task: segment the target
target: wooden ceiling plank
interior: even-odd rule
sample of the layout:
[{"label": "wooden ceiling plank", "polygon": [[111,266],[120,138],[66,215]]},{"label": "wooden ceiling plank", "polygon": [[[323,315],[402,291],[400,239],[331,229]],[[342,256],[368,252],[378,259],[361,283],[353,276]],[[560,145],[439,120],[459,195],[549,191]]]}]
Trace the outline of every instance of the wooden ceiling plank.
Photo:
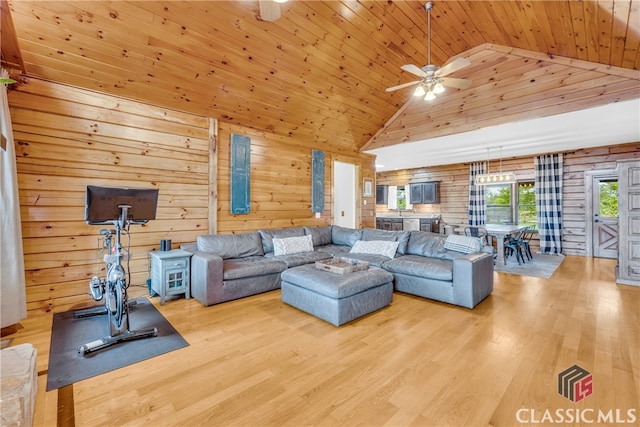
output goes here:
[{"label": "wooden ceiling plank", "polygon": [[443,14],[447,17],[447,21],[443,22],[443,26],[454,31],[462,38],[462,42],[464,46],[461,50],[467,50],[474,47],[487,43],[480,30],[473,16],[469,14],[466,1],[447,1],[439,3],[439,7],[443,6],[444,11]]},{"label": "wooden ceiling plank", "polygon": [[640,70],[640,3],[634,0],[630,0],[631,4],[629,15],[629,19],[625,39],[623,59],[622,66],[626,68],[632,68],[636,70]]},{"label": "wooden ceiling plank", "polygon": [[630,17],[630,0],[625,1],[615,1],[613,7],[613,14],[611,36],[611,41],[612,45],[610,57],[610,63],[615,66],[619,67],[623,67],[624,51],[625,39]]},{"label": "wooden ceiling plank", "polygon": [[598,0],[597,18],[598,26],[598,52],[599,58],[598,62],[605,63],[611,63],[611,54],[612,34],[613,24],[614,2],[611,0]]},{"label": "wooden ceiling plank", "polygon": [[[506,15],[512,22],[513,27],[517,29],[517,38],[518,42],[508,46],[511,46],[532,51],[538,49],[538,43],[529,23],[526,10],[529,6],[529,2],[525,4],[523,1],[505,1],[500,3],[506,11]],[[501,45],[507,45],[509,44],[503,43]]]},{"label": "wooden ceiling plank", "polygon": [[584,16],[584,9],[581,2],[569,2],[571,16],[572,30],[574,38],[575,52],[576,52],[575,57],[584,61],[588,61],[587,31]]},{"label": "wooden ceiling plank", "polygon": [[[400,8],[389,9],[392,13],[387,14],[384,24],[379,17],[372,13],[372,10],[378,10],[378,6],[383,6],[383,3],[367,1],[369,2],[349,2],[345,3],[343,8],[336,8],[336,14],[340,10],[348,9],[356,16],[368,23],[367,28],[371,28],[367,38],[363,39],[364,43],[376,41],[383,45],[390,43],[402,48],[406,53],[406,57],[414,57],[422,53],[426,52],[426,31],[417,26],[414,27],[418,35],[411,34],[407,34],[405,26],[395,18],[398,17],[401,21],[405,18],[405,25],[408,19],[411,23],[411,18],[407,17]],[[325,7],[333,7],[339,5],[339,3],[333,2],[316,2],[312,4],[318,7],[319,12]],[[381,9],[377,12],[384,15],[387,9]]]},{"label": "wooden ceiling plank", "polygon": [[514,19],[517,19],[518,23],[526,37],[528,44],[527,50],[547,53],[549,50],[545,43],[544,37],[541,33],[540,27],[537,21],[539,19],[544,19],[547,17],[535,15],[535,1],[526,0],[515,3],[518,5],[519,13],[515,14]]},{"label": "wooden ceiling plank", "polygon": [[597,2],[592,0],[582,1],[583,9],[583,13],[585,25],[585,34],[587,58],[588,61],[595,62],[599,61],[598,46],[598,35],[597,12],[598,9]]},{"label": "wooden ceiling plank", "polygon": [[577,53],[573,33],[573,27],[571,19],[571,9],[568,3],[554,2],[546,2],[545,6],[549,20],[549,26],[554,32],[554,41],[556,48],[556,54],[565,57],[575,57]]}]

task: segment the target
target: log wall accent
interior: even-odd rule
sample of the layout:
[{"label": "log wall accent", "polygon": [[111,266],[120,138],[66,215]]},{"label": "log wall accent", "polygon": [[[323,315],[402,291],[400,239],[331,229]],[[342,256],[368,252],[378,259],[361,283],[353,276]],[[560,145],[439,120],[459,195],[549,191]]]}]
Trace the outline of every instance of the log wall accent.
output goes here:
[{"label": "log wall accent", "polygon": [[[216,123],[214,119],[180,112],[36,79],[29,79],[28,83],[8,93],[15,140],[24,245],[27,289],[27,307],[29,311],[61,311],[92,304],[93,300],[88,295],[88,281],[93,275],[104,276],[105,265],[102,260],[100,229],[112,227],[87,225],[84,220],[86,185],[157,188],[159,192],[157,219],[143,226],[131,226],[131,283],[139,293],[146,292],[146,281],[149,276],[148,251],[159,249],[160,239],[171,239],[174,249],[184,242],[193,242],[199,234],[226,233],[292,226],[331,224],[332,166],[334,160],[355,163],[359,176],[374,176],[374,157],[363,153],[326,151],[325,211],[319,220],[310,211],[311,185],[311,150],[291,138],[256,132],[242,127]],[[251,215],[233,215],[229,213],[229,148],[231,131],[252,137]],[[358,225],[371,227],[375,225],[374,198],[369,198],[359,211]],[[362,206],[364,200],[355,201]]]},{"label": "log wall accent", "polygon": [[[640,158],[640,142],[585,149],[564,153],[563,202],[563,254],[585,256],[586,247],[585,185],[584,178],[585,171],[615,169],[617,160],[633,158]],[[450,165],[385,172],[378,172],[377,177],[377,185],[406,185],[413,182],[434,181],[441,181],[440,194],[441,203],[433,205],[414,205],[415,212],[424,214],[439,213],[444,224],[468,224],[468,209],[469,163]],[[533,157],[504,158],[502,162],[502,170],[514,171],[518,180],[533,180],[535,176]],[[376,213],[389,213],[387,206],[377,205]],[[498,161],[490,161],[490,171],[497,171]],[[538,242],[534,241],[532,246],[538,247]]]}]

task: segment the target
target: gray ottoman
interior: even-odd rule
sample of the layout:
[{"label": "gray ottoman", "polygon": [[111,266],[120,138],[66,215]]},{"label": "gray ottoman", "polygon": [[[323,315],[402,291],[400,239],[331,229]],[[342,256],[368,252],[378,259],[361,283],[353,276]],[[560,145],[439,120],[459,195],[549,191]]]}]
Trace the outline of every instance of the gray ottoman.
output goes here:
[{"label": "gray ottoman", "polygon": [[393,287],[393,275],[379,268],[370,267],[366,270],[349,273],[343,275],[317,269],[313,264],[290,268],[281,273],[281,289],[283,302],[338,326],[389,305],[392,301]]}]

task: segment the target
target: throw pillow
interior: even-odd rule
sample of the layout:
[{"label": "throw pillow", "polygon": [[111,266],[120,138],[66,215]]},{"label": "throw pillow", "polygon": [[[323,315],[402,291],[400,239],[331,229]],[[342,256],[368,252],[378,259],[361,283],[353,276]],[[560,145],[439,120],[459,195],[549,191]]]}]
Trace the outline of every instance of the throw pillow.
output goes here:
[{"label": "throw pillow", "polygon": [[314,250],[311,235],[304,235],[306,236],[283,238],[273,238],[274,254],[275,256],[292,254],[306,252],[313,252]]},{"label": "throw pillow", "polygon": [[370,254],[381,255],[393,259],[397,250],[399,242],[395,241],[369,241],[357,240],[350,251],[350,253]]},{"label": "throw pillow", "polygon": [[263,250],[265,254],[269,253],[274,251],[273,244],[273,238],[286,238],[300,236],[304,236],[305,232],[303,227],[289,227],[289,228],[261,230],[258,231],[262,239]]},{"label": "throw pillow", "polygon": [[447,237],[444,245],[445,249],[454,251],[461,252],[468,254],[478,252],[480,252],[483,246],[481,239],[477,237],[465,236],[452,234]]}]

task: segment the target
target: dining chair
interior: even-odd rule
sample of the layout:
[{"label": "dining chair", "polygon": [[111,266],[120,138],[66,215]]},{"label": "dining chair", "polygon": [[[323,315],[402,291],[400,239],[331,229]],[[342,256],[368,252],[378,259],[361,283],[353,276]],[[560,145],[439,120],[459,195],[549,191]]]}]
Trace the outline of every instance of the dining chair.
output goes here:
[{"label": "dining chair", "polygon": [[517,243],[521,248],[523,252],[526,256],[528,260],[532,260],[532,254],[530,246],[530,242],[536,230],[536,226],[527,226],[523,231],[521,236]]},{"label": "dining chair", "polygon": [[521,229],[513,236],[509,236],[505,238],[504,243],[504,262],[506,266],[508,256],[515,255],[517,261],[520,266],[524,261],[524,257],[522,251],[522,247],[519,243],[523,233],[523,230]]}]

